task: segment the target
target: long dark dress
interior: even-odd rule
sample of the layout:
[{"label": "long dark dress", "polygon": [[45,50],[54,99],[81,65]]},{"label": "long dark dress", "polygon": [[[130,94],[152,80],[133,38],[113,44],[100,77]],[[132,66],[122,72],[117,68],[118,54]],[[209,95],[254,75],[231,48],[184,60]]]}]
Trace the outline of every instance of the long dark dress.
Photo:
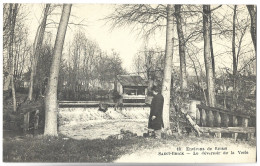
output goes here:
[{"label": "long dark dress", "polygon": [[[158,95],[154,96],[151,103],[150,112],[149,120],[148,124],[148,128],[156,130],[160,130],[163,126],[164,127],[162,116],[163,107],[164,99],[162,95],[160,94],[156,94]],[[156,116],[157,117],[153,120],[152,121],[152,116]]]}]

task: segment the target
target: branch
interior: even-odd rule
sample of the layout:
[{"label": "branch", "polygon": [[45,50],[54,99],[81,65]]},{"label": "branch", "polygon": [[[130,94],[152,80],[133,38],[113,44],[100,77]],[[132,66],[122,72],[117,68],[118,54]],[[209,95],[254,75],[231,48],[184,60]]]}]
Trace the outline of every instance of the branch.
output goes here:
[{"label": "branch", "polygon": [[211,12],[212,12],[217,9],[221,7],[223,5],[219,5],[219,6],[211,10]]},{"label": "branch", "polygon": [[254,57],[248,61],[238,72],[240,73],[243,69],[249,65],[255,60],[256,60],[256,57]]}]

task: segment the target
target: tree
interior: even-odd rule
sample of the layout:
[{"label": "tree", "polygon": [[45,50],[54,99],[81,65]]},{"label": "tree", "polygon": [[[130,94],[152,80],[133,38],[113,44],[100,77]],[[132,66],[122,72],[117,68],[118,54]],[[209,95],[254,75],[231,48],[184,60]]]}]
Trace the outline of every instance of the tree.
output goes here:
[{"label": "tree", "polygon": [[53,50],[53,46],[51,43],[47,43],[47,42],[41,46],[40,54],[38,58],[38,64],[36,70],[37,75],[35,77],[35,83],[37,87],[37,91],[38,91],[35,96],[35,100],[38,98],[37,94],[40,95],[40,94],[44,96],[46,91],[46,81],[50,74],[50,69],[52,61]]},{"label": "tree", "polygon": [[167,17],[166,36],[166,46],[164,74],[162,86],[162,94],[164,98],[163,113],[164,128],[169,129],[170,127],[170,117],[169,119],[170,113],[170,99],[171,85],[172,65],[173,54],[174,36],[174,15],[173,17],[174,11],[174,5],[171,4],[167,5]]},{"label": "tree", "polygon": [[254,5],[247,5],[247,8],[250,15],[251,21],[251,29],[250,33],[251,31],[251,37],[254,45],[255,53],[257,49],[256,46],[256,27],[257,29],[256,24],[256,20],[257,22],[256,15],[257,17],[256,12],[256,6]]},{"label": "tree", "polygon": [[162,28],[165,28],[166,12],[166,6],[161,4],[156,5],[146,4],[125,4],[123,5],[118,5],[115,9],[113,13],[105,18],[107,20],[111,22],[112,24],[112,28],[118,27],[131,26],[132,24],[132,30],[135,30],[139,32],[139,34],[143,34],[143,36],[148,38],[151,35]]},{"label": "tree", "polygon": [[135,54],[134,63],[134,68],[137,74],[148,80],[148,92],[152,87],[154,85],[159,85],[157,84],[163,80],[161,79],[164,67],[164,58],[165,50],[161,48],[151,48],[145,47],[141,49],[140,49],[136,55]]},{"label": "tree", "polygon": [[208,93],[208,102],[209,106],[214,107],[215,107],[216,103],[215,92],[215,87],[213,70],[212,65],[212,61],[210,53],[210,18],[210,5],[203,5],[203,28],[204,46],[204,57],[206,74],[206,78]]},{"label": "tree", "polygon": [[13,102],[13,110],[15,113],[16,109],[16,95],[15,91],[14,72],[15,65],[14,50],[14,45],[15,31],[16,19],[17,17],[19,4],[9,4],[9,9],[8,18],[6,24],[6,28],[8,27],[9,34],[8,35],[8,58],[7,67],[8,73],[6,78],[4,81],[4,85],[3,90],[8,90],[11,83],[11,87]]},{"label": "tree", "polygon": [[210,23],[210,46],[211,52],[212,66],[213,74],[215,80],[215,60],[214,53],[213,44],[212,29],[212,10],[209,15]]},{"label": "tree", "polygon": [[234,8],[233,20],[233,24],[232,39],[232,48],[233,64],[233,75],[236,76],[237,69],[237,65],[236,52],[236,41],[235,43],[236,39],[236,15],[237,5],[235,5]]},{"label": "tree", "polygon": [[57,32],[56,39],[54,47],[53,59],[50,71],[50,75],[47,90],[45,101],[45,122],[44,135],[55,136],[57,136],[57,112],[58,108],[57,97],[57,91],[58,81],[59,71],[60,61],[62,53],[64,41],[71,10],[72,5],[70,4],[64,4],[63,7],[62,13],[59,25]]},{"label": "tree", "polygon": [[179,49],[180,65],[181,83],[181,91],[186,90],[187,88],[187,79],[186,64],[185,47],[186,47],[185,44],[184,36],[182,27],[183,21],[181,14],[181,5],[175,5],[175,13],[177,26],[177,30],[179,42]]},{"label": "tree", "polygon": [[41,24],[39,25],[36,33],[34,42],[33,47],[33,57],[31,69],[30,80],[30,84],[28,94],[28,100],[31,101],[32,99],[33,89],[34,79],[36,72],[38,58],[40,53],[44,36],[46,25],[47,17],[49,12],[50,4],[46,4],[45,7],[43,14],[43,18]]},{"label": "tree", "polygon": [[232,95],[233,102],[233,106],[236,107],[237,105],[237,83],[236,85],[237,77],[237,65],[236,48],[236,41],[235,43],[236,39],[236,15],[237,5],[235,5],[234,8],[233,20],[233,24],[232,41],[232,48],[233,64],[233,97]]}]

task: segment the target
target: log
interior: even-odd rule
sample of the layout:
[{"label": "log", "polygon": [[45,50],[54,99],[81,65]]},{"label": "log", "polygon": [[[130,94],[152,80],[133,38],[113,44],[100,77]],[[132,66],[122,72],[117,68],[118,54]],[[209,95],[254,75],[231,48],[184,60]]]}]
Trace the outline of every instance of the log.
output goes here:
[{"label": "log", "polygon": [[201,131],[199,126],[197,125],[187,113],[183,113],[185,112],[181,109],[181,111],[180,109],[181,113],[185,115],[186,116],[184,116],[186,120],[187,120],[194,131],[196,132],[197,136],[200,136],[200,133],[203,131]]},{"label": "log", "polygon": [[200,127],[200,130],[205,133],[255,133],[256,131],[255,127],[222,127],[218,128],[214,127]]}]

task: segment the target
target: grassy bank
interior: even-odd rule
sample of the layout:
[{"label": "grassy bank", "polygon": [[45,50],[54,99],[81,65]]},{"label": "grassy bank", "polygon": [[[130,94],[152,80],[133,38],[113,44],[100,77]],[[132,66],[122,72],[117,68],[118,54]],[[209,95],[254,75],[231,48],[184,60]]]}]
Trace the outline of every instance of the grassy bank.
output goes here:
[{"label": "grassy bank", "polygon": [[6,162],[111,162],[121,156],[127,153],[131,153],[131,151],[136,144],[144,146],[149,146],[150,141],[144,138],[133,137],[128,139],[124,139],[120,140],[112,138],[104,139],[87,140],[83,140],[65,139],[61,137],[56,138],[37,136],[39,137],[27,137],[23,139],[5,139],[3,146],[3,161]]},{"label": "grassy bank", "polygon": [[18,137],[14,138],[4,139],[3,148],[3,161],[6,162],[112,162],[116,160],[125,155],[134,153],[141,150],[145,149],[149,151],[160,147],[167,147],[171,148],[176,147],[182,145],[188,146],[189,145],[199,145],[204,143],[209,144],[215,144],[224,143],[229,146],[230,144],[248,147],[255,147],[255,141],[235,141],[231,139],[225,138],[220,139],[209,137],[189,137],[185,136],[179,137],[173,137],[165,139],[160,140],[156,140],[151,138],[135,137],[131,137],[124,139],[109,138],[105,139],[83,140],[68,139],[61,136],[54,138],[49,137],[45,137],[41,136],[33,137],[28,136],[21,139]]}]

